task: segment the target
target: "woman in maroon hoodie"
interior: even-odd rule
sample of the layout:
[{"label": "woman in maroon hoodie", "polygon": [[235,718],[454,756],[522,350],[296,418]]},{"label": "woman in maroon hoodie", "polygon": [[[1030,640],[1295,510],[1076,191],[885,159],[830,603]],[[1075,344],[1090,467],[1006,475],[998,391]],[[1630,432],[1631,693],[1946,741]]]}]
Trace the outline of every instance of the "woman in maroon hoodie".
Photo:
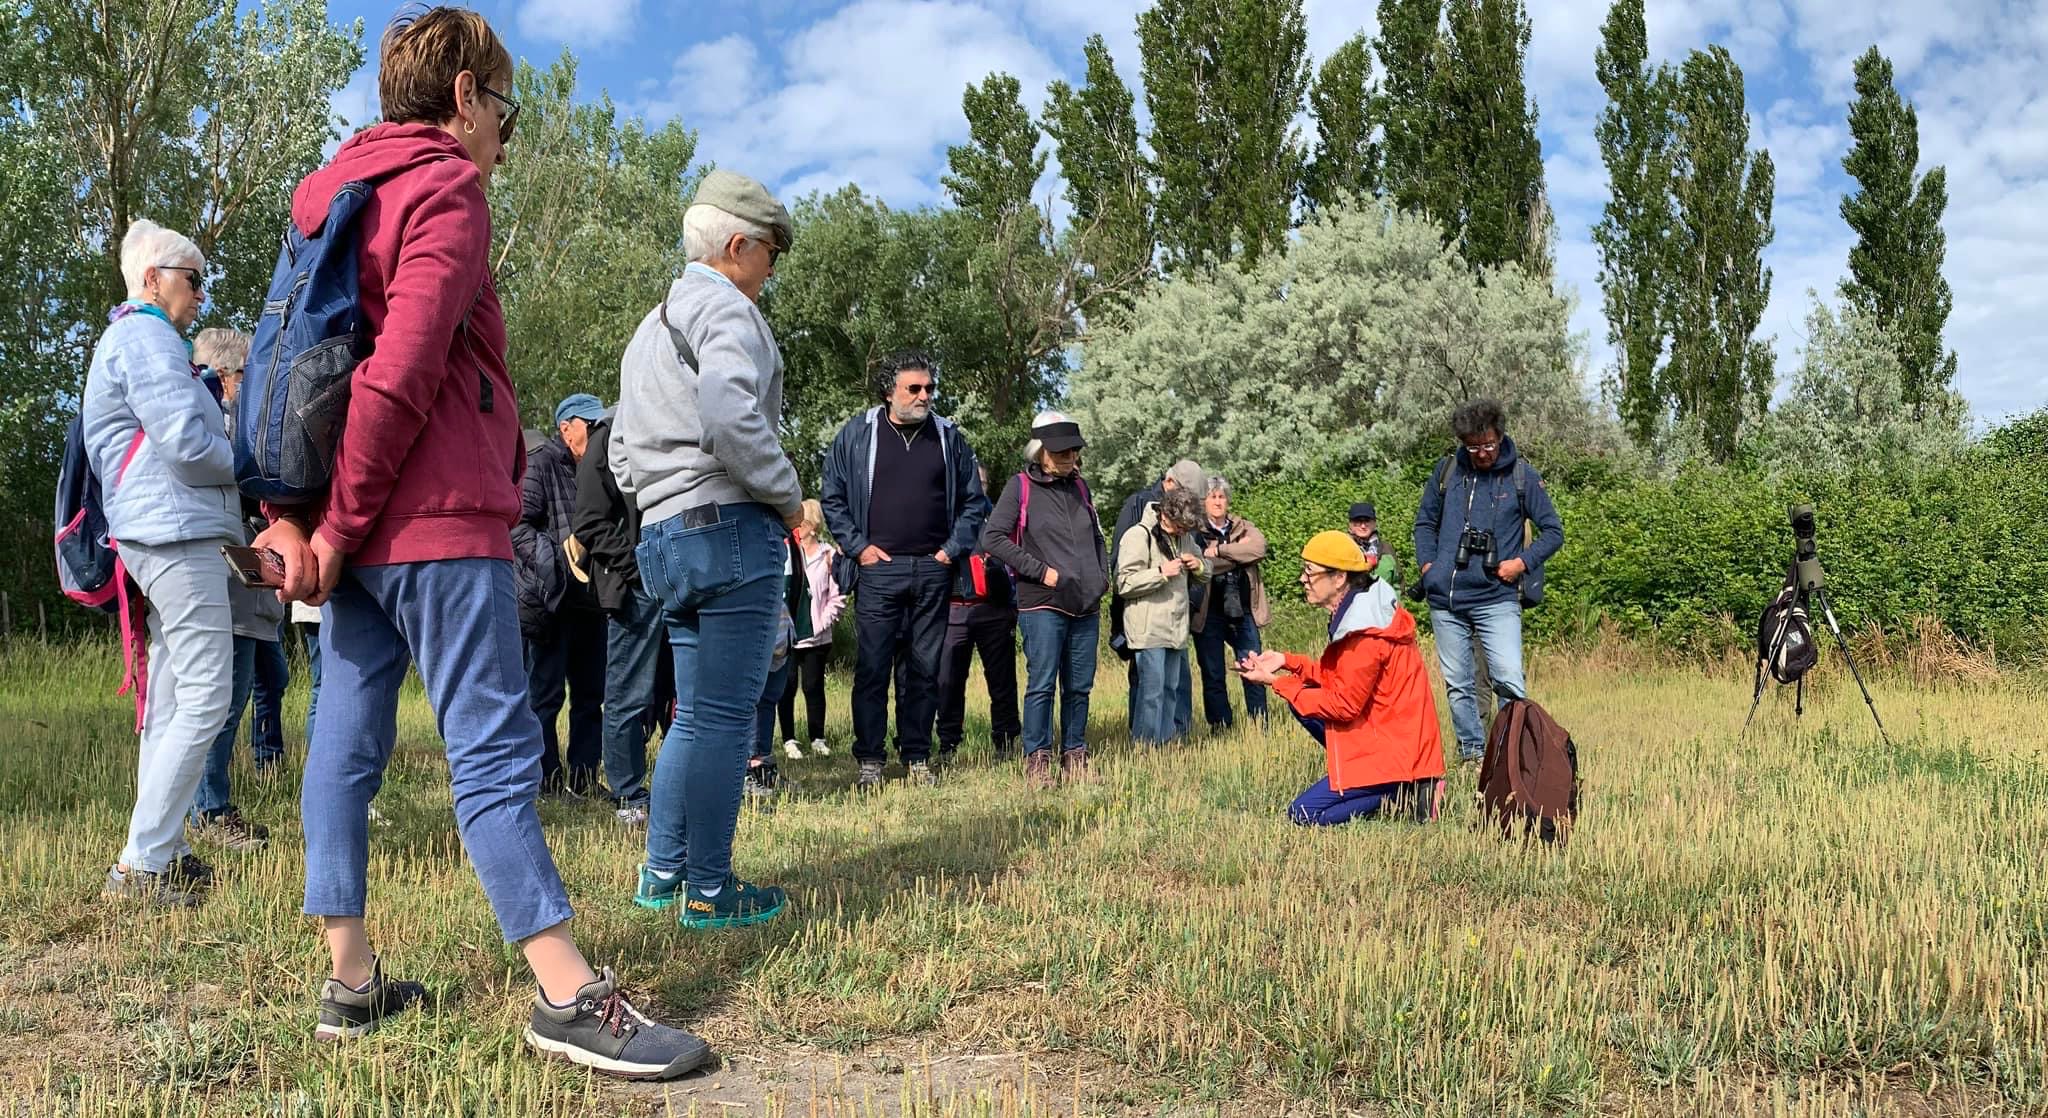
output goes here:
[{"label": "woman in maroon hoodie", "polygon": [[280,518],[258,541],[286,558],[286,597],[325,605],[321,653],[325,676],[302,786],[307,914],[322,918],[333,967],[321,998],[316,1035],[325,1040],[361,1035],[422,997],[420,984],[384,979],[364,925],[368,810],[392,751],[399,691],[409,662],[417,665],[445,741],[459,832],[507,941],[519,943],[540,985],[526,1038],[537,1049],[608,1073],[637,1078],[668,1078],[699,1067],[710,1055],[704,1041],[646,1018],[625,1002],[610,971],[594,973],[567,931],[572,910],[542,833],[535,805],[541,755],[541,729],[526,700],[510,541],[525,460],[513,386],[506,372],[504,320],[488,266],[491,230],[484,190],[517,124],[510,56],[481,15],[462,9],[436,8],[394,22],[382,38],[379,81],[384,122],[353,137],[293,194],[292,217],[303,232],[315,231],[342,185],[367,180],[374,191],[358,220],[360,308],[375,349],[357,368],[327,498],[312,516]]}]

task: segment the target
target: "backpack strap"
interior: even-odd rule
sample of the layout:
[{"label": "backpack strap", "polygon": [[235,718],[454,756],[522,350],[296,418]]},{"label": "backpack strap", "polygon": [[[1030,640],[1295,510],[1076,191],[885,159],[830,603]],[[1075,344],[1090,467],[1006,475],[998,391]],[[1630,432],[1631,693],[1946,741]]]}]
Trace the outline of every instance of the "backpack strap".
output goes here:
[{"label": "backpack strap", "polygon": [[701,375],[699,364],[694,351],[680,330],[670,323],[667,313],[667,301],[665,297],[658,306],[658,317],[669,335],[678,357],[691,372]]},{"label": "backpack strap", "polygon": [[1028,508],[1030,494],[1032,487],[1026,472],[1020,472],[1017,476],[1020,488],[1019,508],[1017,520],[1010,537],[1012,543],[1021,546],[1021,537],[1025,529],[1028,518]]},{"label": "backpack strap", "polygon": [[1523,740],[1526,729],[1528,705],[1526,701],[1515,701],[1510,715],[1505,762],[1508,766],[1507,775],[1511,790],[1511,801],[1527,813],[1537,813],[1541,808],[1533,803],[1523,776]]}]

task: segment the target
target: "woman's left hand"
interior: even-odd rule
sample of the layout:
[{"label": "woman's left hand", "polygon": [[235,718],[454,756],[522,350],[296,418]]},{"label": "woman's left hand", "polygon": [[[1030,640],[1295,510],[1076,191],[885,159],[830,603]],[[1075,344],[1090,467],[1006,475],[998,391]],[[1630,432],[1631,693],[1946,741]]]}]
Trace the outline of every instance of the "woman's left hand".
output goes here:
[{"label": "woman's left hand", "polygon": [[1244,680],[1251,683],[1272,684],[1285,666],[1285,658],[1283,654],[1275,651],[1268,651],[1246,656],[1238,663]]}]

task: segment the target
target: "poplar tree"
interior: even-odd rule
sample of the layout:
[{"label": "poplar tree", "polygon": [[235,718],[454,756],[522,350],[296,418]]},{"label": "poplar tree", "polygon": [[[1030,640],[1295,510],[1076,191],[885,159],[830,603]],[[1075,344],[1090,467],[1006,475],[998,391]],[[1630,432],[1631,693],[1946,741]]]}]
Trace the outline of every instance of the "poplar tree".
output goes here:
[{"label": "poplar tree", "polygon": [[1153,123],[1151,145],[1157,181],[1156,228],[1170,270],[1200,270],[1233,260],[1250,265],[1267,253],[1283,251],[1307,157],[1296,122],[1310,78],[1302,0],[1161,0],[1137,18],[1143,78]]},{"label": "poplar tree", "polygon": [[1151,273],[1155,245],[1153,229],[1153,193],[1140,143],[1134,96],[1117,72],[1111,55],[1100,34],[1085,43],[1086,83],[1078,91],[1061,80],[1050,83],[1041,127],[1054,143],[1066,187],[1066,197],[1073,208],[1072,229],[1090,273],[1083,283],[1083,303],[1097,293],[1123,306]]},{"label": "poplar tree", "polygon": [[1378,194],[1380,149],[1375,137],[1376,99],[1372,86],[1373,64],[1369,42],[1361,32],[1336,49],[1322,64],[1307,96],[1317,129],[1316,149],[1304,182],[1304,199],[1310,208],[1320,210],[1347,197],[1370,198]]},{"label": "poplar tree", "polygon": [[1608,342],[1614,348],[1620,415],[1626,429],[1638,443],[1647,444],[1655,434],[1666,409],[1659,369],[1669,331],[1672,227],[1671,166],[1672,151],[1671,76],[1666,69],[1649,67],[1643,0],[1616,0],[1602,29],[1602,43],[1595,53],[1596,74],[1610,101],[1594,129],[1610,182],[1610,198],[1592,232],[1598,253]]},{"label": "poplar tree", "polygon": [[1672,185],[1677,208],[1673,244],[1672,348],[1668,373],[1669,395],[1677,416],[1697,420],[1710,455],[1724,463],[1733,457],[1743,425],[1764,413],[1774,381],[1772,343],[1754,337],[1769,300],[1771,273],[1762,263],[1762,251],[1772,238],[1773,165],[1767,151],[1750,152],[1743,73],[1723,47],[1691,52],[1680,72],[1674,100],[1676,128]]},{"label": "poplar tree", "polygon": [[1917,113],[1897,92],[1891,63],[1873,46],[1854,63],[1856,97],[1847,115],[1853,144],[1841,164],[1858,185],[1840,204],[1840,213],[1859,237],[1848,258],[1849,276],[1839,287],[1845,300],[1890,333],[1898,352],[1904,400],[1917,416],[1952,384],[1957,365],[1954,353],[1943,354],[1943,330],[1952,307],[1951,289],[1942,275],[1946,239],[1940,224],[1946,204],[1945,168],[1936,166],[1915,182],[1918,157]]}]

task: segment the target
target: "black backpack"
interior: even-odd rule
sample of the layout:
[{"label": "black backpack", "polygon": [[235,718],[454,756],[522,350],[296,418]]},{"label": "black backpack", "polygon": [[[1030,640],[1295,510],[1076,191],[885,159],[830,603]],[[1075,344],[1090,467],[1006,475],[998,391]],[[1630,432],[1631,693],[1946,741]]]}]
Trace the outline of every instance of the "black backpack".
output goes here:
[{"label": "black backpack", "polygon": [[1757,652],[1759,668],[1780,684],[1799,684],[1803,689],[1803,678],[1818,662],[1819,648],[1806,606],[1806,600],[1796,581],[1796,573],[1788,573],[1783,587],[1761,613],[1757,633]]}]

